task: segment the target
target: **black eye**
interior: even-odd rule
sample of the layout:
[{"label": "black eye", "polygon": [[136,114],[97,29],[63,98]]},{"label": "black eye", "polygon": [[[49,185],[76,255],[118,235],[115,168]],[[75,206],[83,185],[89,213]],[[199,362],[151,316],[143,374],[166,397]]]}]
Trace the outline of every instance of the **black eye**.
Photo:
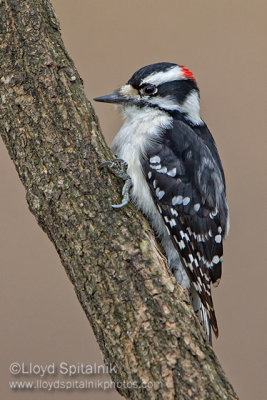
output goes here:
[{"label": "black eye", "polygon": [[146,95],[151,96],[157,93],[157,87],[155,85],[149,84],[145,84],[141,87],[140,91],[142,95],[143,94]]}]

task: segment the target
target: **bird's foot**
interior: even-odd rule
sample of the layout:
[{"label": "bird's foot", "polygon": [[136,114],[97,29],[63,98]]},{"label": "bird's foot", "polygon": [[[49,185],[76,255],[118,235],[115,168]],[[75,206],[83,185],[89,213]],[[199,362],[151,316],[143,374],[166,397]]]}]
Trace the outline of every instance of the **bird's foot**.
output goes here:
[{"label": "bird's foot", "polygon": [[112,205],[112,207],[116,209],[121,208],[125,206],[129,203],[130,197],[130,196],[129,192],[132,186],[132,182],[131,178],[127,173],[128,164],[122,159],[117,158],[112,161],[105,161],[100,164],[100,168],[107,167],[112,171],[114,175],[118,177],[124,179],[125,183],[122,190],[122,200],[121,204],[116,205]]}]

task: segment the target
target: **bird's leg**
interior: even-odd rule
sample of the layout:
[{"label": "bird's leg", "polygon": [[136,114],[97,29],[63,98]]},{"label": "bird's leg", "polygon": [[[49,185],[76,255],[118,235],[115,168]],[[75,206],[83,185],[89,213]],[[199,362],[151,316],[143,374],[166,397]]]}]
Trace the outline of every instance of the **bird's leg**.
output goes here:
[{"label": "bird's leg", "polygon": [[112,161],[105,161],[100,164],[100,168],[107,167],[113,172],[116,177],[122,178],[125,182],[125,183],[122,190],[122,200],[121,204],[116,205],[112,205],[113,208],[121,208],[127,205],[129,201],[129,192],[132,186],[132,182],[131,178],[127,173],[128,164],[122,159],[117,158]]}]

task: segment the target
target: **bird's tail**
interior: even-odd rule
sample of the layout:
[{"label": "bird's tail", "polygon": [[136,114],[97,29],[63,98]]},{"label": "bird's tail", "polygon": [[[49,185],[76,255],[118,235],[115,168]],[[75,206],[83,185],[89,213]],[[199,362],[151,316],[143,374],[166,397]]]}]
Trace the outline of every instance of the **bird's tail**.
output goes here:
[{"label": "bird's tail", "polygon": [[207,312],[201,301],[199,296],[193,286],[190,289],[190,295],[194,311],[198,317],[199,320],[201,324],[202,325],[211,345],[212,345],[212,338],[211,327],[207,313]]}]

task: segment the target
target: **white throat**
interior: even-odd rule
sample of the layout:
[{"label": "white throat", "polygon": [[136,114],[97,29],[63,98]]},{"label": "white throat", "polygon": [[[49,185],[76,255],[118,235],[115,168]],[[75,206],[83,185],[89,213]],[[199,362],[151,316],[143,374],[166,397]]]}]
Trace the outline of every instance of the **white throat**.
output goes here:
[{"label": "white throat", "polygon": [[[150,142],[158,139],[163,130],[171,127],[172,125],[173,118],[167,114],[167,113],[156,108],[142,108],[133,105],[129,106],[123,107],[124,122],[120,130],[115,137],[111,147],[112,151],[118,154],[122,152],[134,151],[137,147],[140,155],[144,154],[145,151]],[[121,158],[126,159],[120,155]]]}]

